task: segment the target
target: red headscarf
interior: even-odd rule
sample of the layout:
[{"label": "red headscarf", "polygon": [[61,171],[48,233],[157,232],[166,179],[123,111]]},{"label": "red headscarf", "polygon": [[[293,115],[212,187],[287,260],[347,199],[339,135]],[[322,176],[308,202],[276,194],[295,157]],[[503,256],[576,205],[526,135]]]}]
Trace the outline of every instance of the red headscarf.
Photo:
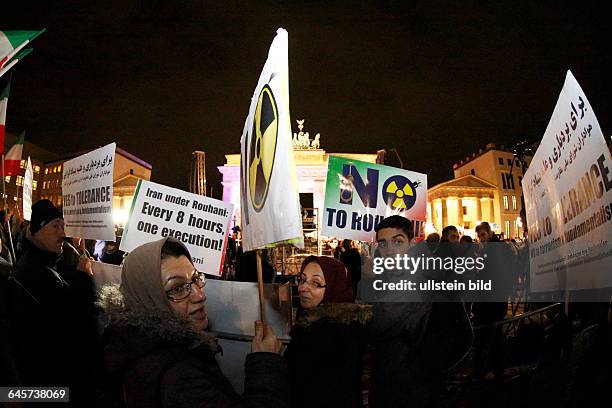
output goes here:
[{"label": "red headscarf", "polygon": [[312,262],[316,262],[321,268],[325,278],[326,286],[322,304],[335,303],[353,302],[353,295],[351,279],[343,263],[333,258],[324,256],[309,256],[303,261],[300,272],[302,273],[307,265]]}]

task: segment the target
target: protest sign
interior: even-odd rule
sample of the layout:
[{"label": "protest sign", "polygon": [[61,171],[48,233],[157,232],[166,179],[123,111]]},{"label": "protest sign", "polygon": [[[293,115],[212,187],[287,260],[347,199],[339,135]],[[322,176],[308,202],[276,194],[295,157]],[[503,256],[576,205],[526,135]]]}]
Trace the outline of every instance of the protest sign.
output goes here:
[{"label": "protest sign", "polygon": [[103,286],[111,284],[121,285],[121,277],[122,267],[117,265],[100,262],[96,261],[91,262],[94,279],[94,283],[97,291],[101,290]]},{"label": "protest sign", "polygon": [[241,214],[243,249],[247,251],[281,243],[292,243],[299,247],[303,247],[303,233],[295,164],[291,136],[289,105],[288,60],[288,33],[283,29],[278,29],[277,34],[270,48],[268,58],[262,71],[250,105],[241,140]]},{"label": "protest sign", "polygon": [[189,250],[195,267],[202,272],[215,275],[221,275],[227,237],[231,215],[233,211],[233,205],[207,197],[194,194],[148,181],[139,180],[133,200],[127,224],[120,245],[121,250],[129,252],[140,245],[167,237],[173,237],[184,243]]},{"label": "protest sign", "polygon": [[23,216],[26,221],[31,221],[32,194],[33,174],[33,170],[30,158],[28,155],[26,171],[24,179],[22,205],[23,203]]},{"label": "protest sign", "polygon": [[[254,321],[259,320],[258,289],[257,283],[251,282],[237,282],[218,280],[210,280],[207,284],[206,288],[209,329],[215,333],[224,352],[222,356],[217,356],[217,360],[222,371],[237,392],[242,393],[244,385],[244,362],[247,354],[251,352],[251,342],[254,335]],[[290,287],[286,285],[272,284],[264,284],[264,300],[267,312],[267,323],[281,341],[290,341],[289,332],[291,328],[292,309],[291,304]]]},{"label": "protest sign", "polygon": [[525,200],[529,235],[529,249],[532,292],[546,292],[566,289],[571,290],[604,288],[612,286],[612,229],[609,224],[612,217],[612,161],[601,130],[591,105],[573,75],[568,70],[565,81],[550,121],[522,183]]},{"label": "protest sign", "polygon": [[66,235],[80,238],[115,241],[115,229],[112,216],[113,194],[113,174],[116,144],[112,143],[66,162],[63,166],[62,185],[62,201]]},{"label": "protest sign", "polygon": [[426,221],[427,188],[427,176],[424,174],[382,165],[348,159],[336,156],[329,156],[323,217],[322,235],[354,240],[371,241],[375,239],[375,227],[383,219],[392,215],[401,215],[411,220]]}]

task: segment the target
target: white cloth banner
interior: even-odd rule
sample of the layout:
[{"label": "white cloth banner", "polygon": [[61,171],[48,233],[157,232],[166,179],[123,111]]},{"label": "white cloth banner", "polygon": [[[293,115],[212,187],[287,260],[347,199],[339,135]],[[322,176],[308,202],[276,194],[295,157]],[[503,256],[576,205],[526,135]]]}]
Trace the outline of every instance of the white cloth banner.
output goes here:
[{"label": "white cloth banner", "polygon": [[23,209],[23,216],[26,221],[31,221],[32,193],[33,171],[31,161],[29,156],[28,156],[23,187],[22,201]]},{"label": "white cloth banner", "polygon": [[529,232],[531,287],[532,292],[540,292],[604,288],[612,286],[612,229],[609,224],[612,217],[612,163],[609,151],[591,105],[573,75],[568,70],[565,82],[548,126],[523,180],[523,187]]},{"label": "white cloth banner", "polygon": [[300,206],[294,156],[293,152],[289,105],[288,60],[288,35],[286,30],[279,28],[270,48],[268,58],[262,71],[250,105],[241,140],[241,211],[243,247],[247,251],[284,242],[293,243],[299,247],[303,247],[303,238]]},{"label": "white cloth banner", "polygon": [[68,236],[102,240],[115,241],[115,228],[112,215],[113,203],[113,175],[116,144],[112,143],[66,162],[63,167],[62,194],[63,211],[66,235]]},{"label": "white cloth banner", "polygon": [[145,243],[171,236],[183,242],[189,250],[196,269],[204,273],[221,276],[230,220],[234,205],[207,197],[190,193],[148,181],[139,180],[133,199],[128,221],[120,245],[121,250],[128,252]]}]

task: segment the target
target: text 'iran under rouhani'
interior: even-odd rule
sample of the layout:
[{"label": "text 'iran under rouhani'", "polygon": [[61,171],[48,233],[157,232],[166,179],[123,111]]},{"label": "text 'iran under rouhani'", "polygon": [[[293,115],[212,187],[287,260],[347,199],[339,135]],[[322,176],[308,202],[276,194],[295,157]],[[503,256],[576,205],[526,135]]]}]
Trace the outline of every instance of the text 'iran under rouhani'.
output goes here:
[{"label": "text 'iran under rouhani'", "polygon": [[[216,234],[221,234],[222,238],[216,240],[201,234],[183,231],[179,229],[166,226],[161,227],[156,224],[151,222],[139,221],[136,227],[138,231],[140,231],[155,235],[159,233],[162,237],[173,237],[187,244],[193,245],[219,251],[223,250],[224,237],[225,233],[223,224],[182,211],[173,210],[145,201],[140,209],[141,213],[161,220],[165,222],[174,222],[178,224],[187,224],[188,227],[209,231]],[[198,211],[225,217],[227,216],[227,210],[212,205],[199,203],[197,200],[191,200],[169,194],[164,194],[160,192],[147,188],[146,197],[186,207],[187,210],[194,209]]]}]

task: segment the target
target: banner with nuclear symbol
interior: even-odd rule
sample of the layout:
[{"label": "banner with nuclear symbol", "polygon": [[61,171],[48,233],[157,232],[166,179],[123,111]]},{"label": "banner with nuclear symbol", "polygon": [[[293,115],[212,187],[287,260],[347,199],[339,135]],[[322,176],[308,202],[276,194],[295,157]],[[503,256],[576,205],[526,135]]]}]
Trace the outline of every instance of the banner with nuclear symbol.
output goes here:
[{"label": "banner with nuclear symbol", "polygon": [[299,247],[303,247],[303,234],[296,171],[291,140],[291,128],[289,104],[288,61],[288,34],[286,30],[279,28],[270,48],[268,57],[261,74],[253,96],[241,139],[241,222],[243,245],[245,251],[272,246],[282,243],[292,243]]},{"label": "banner with nuclear symbol", "polygon": [[424,174],[383,165],[354,160],[336,156],[329,156],[323,216],[322,235],[354,240],[371,241],[375,240],[375,228],[382,219],[392,215],[400,215],[414,221],[425,221],[427,200],[427,176]]}]

